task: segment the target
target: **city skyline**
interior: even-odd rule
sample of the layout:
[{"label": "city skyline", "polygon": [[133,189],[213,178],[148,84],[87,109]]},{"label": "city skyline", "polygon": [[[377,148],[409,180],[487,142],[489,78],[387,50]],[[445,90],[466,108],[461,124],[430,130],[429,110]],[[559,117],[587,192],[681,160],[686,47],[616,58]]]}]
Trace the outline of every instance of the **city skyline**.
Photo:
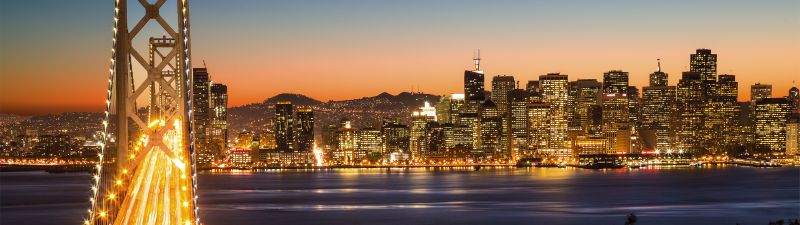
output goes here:
[{"label": "city skyline", "polygon": [[[800,60],[799,56],[790,54],[800,49],[797,15],[792,10],[800,6],[797,2],[775,1],[764,3],[729,2],[708,2],[668,5],[650,2],[627,2],[597,3],[574,1],[565,3],[530,3],[508,2],[503,8],[472,2],[458,4],[414,2],[400,6],[408,15],[391,11],[397,6],[390,3],[356,4],[352,2],[322,4],[251,2],[221,7],[212,2],[193,3],[194,21],[194,67],[201,67],[206,60],[210,72],[230,88],[229,107],[257,102],[279,93],[300,93],[322,101],[349,99],[375,95],[382,92],[420,91],[440,95],[461,93],[460,70],[472,68],[472,50],[481,48],[486,76],[512,75],[519,80],[535,80],[539,75],[555,72],[571,75],[569,80],[600,78],[605,71],[618,70],[629,72],[631,86],[646,87],[649,74],[656,71],[656,59],[661,58],[662,71],[670,74],[669,83],[675,85],[683,72],[688,70],[689,54],[698,48],[709,48],[719,55],[718,74],[734,74],[739,84],[739,101],[749,101],[749,86],[756,83],[773,84],[773,97],[785,96],[800,68],[792,63]],[[38,15],[19,14],[36,4],[3,2],[3,28],[19,28],[17,32],[4,32],[0,37],[1,52],[0,113],[43,114],[71,111],[102,111],[102,99],[104,70],[107,66],[107,42],[101,34],[108,36],[110,24],[104,23],[111,13],[105,5],[90,6],[87,15],[66,17],[56,23],[75,29],[54,31],[65,40],[53,41],[37,37],[49,17],[61,15],[53,8],[43,8],[48,14],[42,18],[24,20]],[[200,15],[212,13],[211,9],[222,11],[242,11],[229,19],[209,19]],[[225,26],[231,19],[258,24],[248,29],[237,26]],[[362,21],[359,16],[343,16],[355,12],[370,12],[374,21]],[[49,68],[33,65],[42,56],[47,60],[57,59]],[[263,17],[257,9],[286,11]],[[299,18],[292,12],[315,12],[308,18]],[[65,88],[75,82],[86,84],[79,90]],[[70,58],[64,54],[78,49],[83,53]],[[337,18],[331,21],[320,20],[325,16]],[[551,22],[555,15],[566,19]],[[587,19],[603,13],[597,21]],[[445,7],[452,8],[451,12],[439,12]],[[736,13],[745,13],[749,16],[730,16]],[[418,26],[424,19],[431,24]],[[702,21],[691,25],[687,20]],[[611,16],[602,12],[616,12]],[[18,51],[25,46],[29,51]]]},{"label": "city skyline", "polygon": [[315,0],[302,1],[114,0],[100,4],[58,0],[23,1],[0,1],[0,142],[0,224],[185,224],[314,224],[585,224],[674,224],[800,224],[800,180],[800,89],[796,87],[800,45],[800,0],[743,1],[719,0],[657,2],[653,0],[480,1],[472,0],[411,1]]}]

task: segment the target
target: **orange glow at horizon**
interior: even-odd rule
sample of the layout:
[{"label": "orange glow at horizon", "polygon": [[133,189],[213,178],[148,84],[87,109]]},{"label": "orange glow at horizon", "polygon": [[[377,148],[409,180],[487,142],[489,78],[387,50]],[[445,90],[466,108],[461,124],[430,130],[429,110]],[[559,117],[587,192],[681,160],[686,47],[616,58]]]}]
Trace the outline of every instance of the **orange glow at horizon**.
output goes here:
[{"label": "orange glow at horizon", "polygon": [[[426,3],[430,9],[416,7],[418,3],[365,2],[334,4],[322,1],[315,4],[286,3],[264,6],[268,1],[247,2],[247,10],[240,5],[197,1],[192,8],[192,61],[196,68],[207,62],[211,80],[228,86],[229,108],[259,102],[280,93],[299,93],[322,101],[360,98],[386,92],[394,94],[411,90],[440,95],[463,92],[463,71],[472,68],[473,50],[480,47],[483,59],[481,67],[486,73],[486,89],[490,90],[491,78],[496,75],[513,75],[523,87],[527,80],[535,80],[540,75],[553,72],[569,75],[569,80],[602,78],[603,71],[620,70],[629,72],[631,86],[646,87],[649,74],[656,70],[656,59],[661,58],[663,71],[669,73],[669,84],[675,86],[683,71],[689,71],[689,56],[698,48],[708,48],[718,55],[718,74],[734,74],[739,85],[739,101],[749,101],[750,85],[757,83],[772,84],[774,97],[784,97],[795,80],[800,81],[800,18],[796,10],[797,2],[779,3],[659,2],[600,3],[587,0],[579,4],[596,7],[576,7],[568,3],[511,2],[507,4],[459,3],[446,2]],[[34,14],[13,14],[29,23],[13,32],[0,32],[0,113],[43,114],[73,111],[103,111],[109,64],[111,12],[87,13],[84,18],[56,11],[65,30],[53,30],[56,39],[50,39],[38,29],[23,28],[52,26],[49,20],[35,20]],[[485,13],[480,21],[467,20],[478,12]],[[654,8],[662,10],[657,13],[644,10]],[[564,20],[547,20],[557,15]],[[360,14],[358,9],[373,13]],[[307,12],[302,17],[295,12]]]}]

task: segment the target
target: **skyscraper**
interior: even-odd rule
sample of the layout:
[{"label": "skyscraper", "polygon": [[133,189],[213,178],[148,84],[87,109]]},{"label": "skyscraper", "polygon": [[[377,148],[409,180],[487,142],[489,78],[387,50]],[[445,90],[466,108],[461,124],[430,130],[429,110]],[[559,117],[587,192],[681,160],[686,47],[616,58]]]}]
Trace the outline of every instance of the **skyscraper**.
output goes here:
[{"label": "skyscraper", "polygon": [[706,100],[706,96],[703,87],[703,82],[701,74],[697,72],[684,72],[677,86],[677,121],[679,121],[676,134],[678,151],[688,152],[694,154],[698,154],[703,153],[704,149],[703,144],[703,137],[702,133],[704,126],[704,111]]},{"label": "skyscraper", "polygon": [[627,72],[615,70],[604,72],[602,106],[603,135],[607,140],[607,154],[626,153],[630,152],[630,146],[625,144],[630,142],[630,125],[628,89],[629,85]]},{"label": "skyscraper", "polygon": [[796,113],[800,113],[800,89],[799,89],[795,86],[793,86],[789,91],[787,97],[791,104],[792,102],[793,110]]},{"label": "skyscraper", "polygon": [[590,108],[594,105],[600,105],[600,102],[602,94],[602,84],[595,79],[580,79],[575,82],[577,86],[575,101],[575,111],[574,122],[579,129],[584,133],[589,133],[590,127]]},{"label": "skyscraper", "polygon": [[629,86],[627,90],[628,104],[628,108],[629,124],[632,129],[637,130],[639,127],[640,118],[641,114],[641,98],[638,87],[633,86]]},{"label": "skyscraper", "polygon": [[201,165],[210,165],[215,159],[214,149],[210,148],[209,145],[208,130],[210,129],[211,121],[209,98],[209,88],[210,84],[208,72],[206,68],[194,68],[192,78],[192,115],[193,125],[192,129],[195,140],[195,148],[197,152],[197,163]]},{"label": "skyscraper", "polygon": [[521,150],[527,149],[528,145],[527,141],[528,137],[528,129],[527,108],[530,101],[530,94],[528,91],[521,89],[515,89],[509,92],[510,110],[509,118],[510,128],[510,141],[511,143],[509,147],[511,151],[509,153],[512,158],[519,158]]},{"label": "skyscraper", "polygon": [[484,73],[480,69],[480,55],[478,51],[474,58],[475,66],[475,70],[470,71],[466,70],[464,73],[464,90],[465,96],[467,101],[482,101],[485,99],[484,92]]},{"label": "skyscraper", "polygon": [[658,59],[658,66],[656,72],[652,73],[649,77],[649,86],[651,87],[668,86],[668,74],[664,72],[662,72],[661,68],[660,59]]},{"label": "skyscraper", "polygon": [[568,86],[568,76],[557,73],[550,73],[545,75],[541,75],[539,79],[541,83],[543,102],[550,104],[549,120],[549,124],[547,128],[549,132],[547,146],[550,150],[554,150],[558,151],[557,155],[562,156],[567,156],[572,154],[560,150],[570,149],[567,140],[568,123],[567,118]]},{"label": "skyscraper", "polygon": [[315,144],[314,139],[315,139],[314,132],[314,121],[315,123],[314,113],[313,109],[309,108],[301,108],[297,110],[297,118],[296,129],[297,133],[296,144],[296,150],[306,152],[312,152]]},{"label": "skyscraper", "polygon": [[357,155],[364,156],[370,161],[376,162],[381,160],[386,155],[383,155],[383,138],[381,130],[372,128],[365,128],[356,131],[355,141],[355,152],[357,152]]},{"label": "skyscraper", "polygon": [[426,138],[428,127],[430,122],[435,122],[435,117],[424,113],[419,110],[412,112],[411,119],[410,135],[409,139],[411,158],[415,160],[419,159],[424,150],[426,146]]},{"label": "skyscraper", "polygon": [[401,124],[396,121],[390,120],[386,120],[381,128],[383,137],[383,151],[384,155],[396,154],[401,155],[409,155],[409,128],[407,125]]},{"label": "skyscraper", "polygon": [[603,78],[603,94],[606,95],[613,94],[622,95],[626,95],[628,90],[629,84],[629,77],[628,72],[617,70],[610,70],[612,71],[605,72]]},{"label": "skyscraper", "polygon": [[486,100],[481,107],[480,120],[480,148],[482,151],[483,156],[494,158],[501,155],[501,149],[500,147],[502,123],[501,115],[497,106],[492,100]]},{"label": "skyscraper", "polygon": [[357,151],[357,129],[353,128],[350,121],[343,118],[339,125],[339,129],[337,133],[337,143],[338,145],[334,152],[332,157],[336,163],[348,165],[352,165],[360,162],[366,156],[366,152],[361,151]]},{"label": "skyscraper", "polygon": [[797,159],[800,148],[800,114],[794,112],[790,117],[787,123],[786,128],[786,154],[789,159],[793,158]]},{"label": "skyscraper", "polygon": [[[550,133],[548,129],[550,124],[549,124],[551,108],[551,104],[539,102],[529,103],[527,109],[528,127],[529,133],[528,140],[529,148],[535,150],[539,150],[547,148]],[[522,150],[521,155],[528,156],[532,155],[532,152]]]},{"label": "skyscraper", "polygon": [[696,72],[700,74],[701,80],[706,81],[716,81],[717,69],[717,55],[712,53],[711,49],[697,49],[695,54],[690,54],[690,72]]},{"label": "skyscraper", "polygon": [[755,128],[756,137],[755,142],[756,152],[767,155],[784,155],[786,151],[787,125],[791,116],[791,106],[789,101],[784,98],[764,98],[756,102],[755,111]]},{"label": "skyscraper", "polygon": [[448,123],[453,124],[457,123],[458,119],[458,112],[459,108],[465,103],[465,98],[464,94],[453,94],[449,95],[442,96],[436,106],[436,110],[437,120],[440,124],[444,124]]},{"label": "skyscraper", "polygon": [[675,86],[668,86],[667,80],[668,74],[664,72],[660,71],[660,61],[659,64],[659,70],[650,75],[650,86],[643,87],[642,94],[641,124],[643,130],[648,130],[653,132],[655,136],[655,150],[664,153],[671,153],[673,148],[672,144],[672,129],[673,117],[675,110],[676,90]]},{"label": "skyscraper", "polygon": [[513,76],[503,75],[498,75],[493,77],[492,82],[492,90],[490,98],[494,103],[500,113],[504,113],[508,110],[509,100],[508,96],[508,92],[515,89],[515,81]]},{"label": "skyscraper", "polygon": [[704,132],[705,146],[707,153],[715,155],[721,155],[732,151],[737,144],[738,140],[733,134],[737,133],[738,124],[739,106],[737,101],[738,97],[738,82],[736,82],[734,75],[723,74],[718,76],[718,81],[716,81],[715,92],[707,97],[707,102],[704,111],[705,120],[704,121]]},{"label": "skyscraper", "polygon": [[285,102],[278,102],[275,106],[276,111],[274,119],[275,129],[275,134],[277,146],[277,149],[285,151],[292,150],[294,147],[294,127],[293,110],[293,106],[291,102],[283,101]]},{"label": "skyscraper", "polygon": [[526,91],[530,92],[531,101],[541,101],[541,86],[539,81],[537,80],[530,80],[526,85]]},{"label": "skyscraper", "polygon": [[752,85],[751,86],[751,103],[754,104],[759,100],[766,98],[771,98],[772,96],[772,85],[768,84],[765,84],[757,83]]},{"label": "skyscraper", "polygon": [[223,152],[226,150],[227,144],[228,134],[227,111],[228,96],[227,91],[227,86],[219,83],[213,83],[210,88],[210,94],[211,126],[209,134],[210,146],[213,150],[216,159],[219,160],[223,156]]},{"label": "skyscraper", "polygon": [[498,151],[507,151],[509,148],[511,135],[510,128],[510,116],[509,107],[510,101],[509,96],[509,92],[515,89],[516,84],[513,76],[504,75],[493,76],[492,83],[492,90],[490,98],[497,108],[501,122],[501,130],[498,142]]}]

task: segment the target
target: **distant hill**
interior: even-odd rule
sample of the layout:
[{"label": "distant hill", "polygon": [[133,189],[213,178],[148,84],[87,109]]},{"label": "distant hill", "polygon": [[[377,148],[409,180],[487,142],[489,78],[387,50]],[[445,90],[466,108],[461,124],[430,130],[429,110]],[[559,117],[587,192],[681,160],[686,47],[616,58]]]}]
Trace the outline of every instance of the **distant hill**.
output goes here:
[{"label": "distant hill", "polygon": [[304,95],[300,94],[286,93],[282,93],[284,94],[279,94],[263,101],[263,103],[268,104],[275,104],[278,102],[287,101],[292,102],[293,105],[312,106],[318,105],[322,103],[322,102]]},{"label": "distant hill", "polygon": [[439,96],[430,94],[402,92],[396,95],[384,92],[374,96],[355,99],[323,102],[300,94],[284,93],[269,98],[261,102],[230,108],[228,112],[228,119],[231,135],[243,130],[262,131],[272,127],[269,123],[275,112],[274,106],[277,102],[288,101],[297,106],[306,106],[315,109],[315,125],[317,129],[324,124],[336,123],[342,118],[351,118],[356,127],[374,126],[379,123],[383,117],[395,117],[405,121],[409,119],[411,111],[424,105],[425,100],[433,104],[439,101]]}]

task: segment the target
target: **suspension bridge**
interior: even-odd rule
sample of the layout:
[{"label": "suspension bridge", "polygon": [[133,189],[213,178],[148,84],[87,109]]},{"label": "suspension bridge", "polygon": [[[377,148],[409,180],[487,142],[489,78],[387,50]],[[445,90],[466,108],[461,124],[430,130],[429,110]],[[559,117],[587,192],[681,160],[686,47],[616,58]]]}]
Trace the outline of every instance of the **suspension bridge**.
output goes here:
[{"label": "suspension bridge", "polygon": [[[199,224],[197,203],[192,114],[192,75],[188,0],[168,1],[177,7],[172,12],[167,0],[129,2],[125,0],[114,0],[114,22],[106,104],[97,162],[92,176],[93,180],[89,198],[90,206],[82,224],[90,225],[113,224],[179,224],[186,225]],[[141,32],[149,24],[154,24],[163,32],[161,37],[144,37],[150,32]],[[132,23],[129,28],[129,12],[136,12],[143,15]],[[137,46],[147,46],[145,51],[137,50]],[[170,21],[164,18],[178,19]],[[161,13],[170,15],[165,17]]]}]

